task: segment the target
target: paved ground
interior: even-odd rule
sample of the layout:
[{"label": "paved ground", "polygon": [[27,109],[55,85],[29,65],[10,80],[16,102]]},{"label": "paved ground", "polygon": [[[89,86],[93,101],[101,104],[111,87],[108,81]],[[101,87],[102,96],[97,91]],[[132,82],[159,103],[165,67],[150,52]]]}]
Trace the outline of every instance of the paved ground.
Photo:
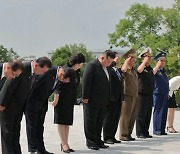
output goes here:
[{"label": "paved ground", "polygon": [[[163,153],[170,154],[179,154],[180,152],[180,133],[172,134],[168,134],[167,136],[155,136],[151,139],[136,139],[136,141],[132,142],[123,142],[119,144],[115,144],[110,146],[110,148],[104,150],[104,149],[96,151],[89,150],[85,145],[85,140],[83,126],[83,119],[82,106],[75,106],[74,120],[74,124],[70,129],[70,138],[69,136],[70,144],[71,148],[75,149],[77,154],[99,153],[108,154],[159,154]],[[49,106],[49,110],[47,113],[45,125],[45,135],[44,133],[46,149],[49,151],[56,153],[54,154],[58,154],[62,153],[60,150],[60,142],[59,137],[57,131],[57,126],[53,124],[53,108],[50,104]],[[27,145],[25,129],[25,120],[23,119],[22,123],[21,142],[22,150],[23,154],[28,154],[27,149]],[[175,128],[180,132],[180,111],[176,111],[175,120]],[[150,131],[152,135],[152,123],[150,127]],[[135,129],[132,136],[135,137]]]}]

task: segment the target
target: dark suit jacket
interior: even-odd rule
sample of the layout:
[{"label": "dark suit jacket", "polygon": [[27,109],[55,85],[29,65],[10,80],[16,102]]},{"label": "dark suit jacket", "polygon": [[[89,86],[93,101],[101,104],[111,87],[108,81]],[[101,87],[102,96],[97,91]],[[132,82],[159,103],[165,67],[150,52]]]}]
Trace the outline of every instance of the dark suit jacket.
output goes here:
[{"label": "dark suit jacket", "polygon": [[2,87],[1,82],[2,71],[3,67],[3,63],[0,63],[0,91]]},{"label": "dark suit jacket", "polygon": [[1,78],[3,66],[3,63],[0,63],[0,80]]},{"label": "dark suit jacket", "polygon": [[57,67],[53,67],[49,69],[45,74],[38,77],[36,84],[31,94],[28,99],[26,106],[26,110],[33,112],[37,112],[41,111],[46,112],[48,108],[48,99],[51,94],[52,94],[53,90],[52,90],[56,79],[57,71]]},{"label": "dark suit jacket", "polygon": [[111,76],[111,92],[110,101],[116,101],[114,102],[121,101],[123,93],[123,78],[121,70],[119,68],[118,70],[121,75],[121,79],[119,79],[114,69],[112,68],[109,69]]},{"label": "dark suit jacket", "polygon": [[83,99],[89,99],[88,105],[92,107],[99,108],[106,108],[108,104],[109,100],[110,92],[110,83],[98,59],[95,59],[86,65],[86,67],[84,71],[83,78],[82,91]]},{"label": "dark suit jacket", "polygon": [[8,114],[17,114],[22,112],[24,108],[25,102],[26,104],[27,97],[30,91],[31,87],[31,63],[29,62],[25,63],[24,64],[23,71],[20,75],[20,76],[14,79],[8,80],[7,80],[2,89],[0,93],[0,103],[1,105],[6,107],[7,108],[3,111],[10,113]]}]

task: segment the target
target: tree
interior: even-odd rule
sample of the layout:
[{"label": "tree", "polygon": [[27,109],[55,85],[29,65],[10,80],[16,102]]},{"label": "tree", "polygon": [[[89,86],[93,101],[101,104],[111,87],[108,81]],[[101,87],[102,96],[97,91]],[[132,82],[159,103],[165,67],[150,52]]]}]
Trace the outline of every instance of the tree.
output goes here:
[{"label": "tree", "polygon": [[176,0],[174,6],[173,4],[173,8],[170,8],[165,11],[164,12],[164,21],[163,23],[165,24],[167,32],[165,33],[166,41],[167,39],[170,44],[170,47],[173,48],[173,47],[180,46],[180,0]]},{"label": "tree", "polygon": [[170,51],[167,55],[167,61],[166,68],[169,79],[175,76],[180,75],[180,46],[179,46],[175,48]]},{"label": "tree", "polygon": [[153,8],[145,4],[133,4],[130,9],[126,11],[125,18],[120,20],[116,27],[115,32],[109,34],[109,43],[111,47],[115,46],[126,47],[133,47],[138,50],[142,50],[142,48],[147,47],[152,48],[153,52],[153,56],[157,54],[158,50],[159,49],[168,53],[169,53],[168,60],[169,62],[167,66],[170,73],[169,77],[172,77],[172,75],[178,75],[176,71],[178,69],[176,65],[172,62],[179,61],[180,57],[177,56],[179,50],[180,42],[180,0],[176,0],[172,8],[164,9],[161,7],[157,7]]},{"label": "tree", "polygon": [[78,52],[80,52],[84,54],[86,58],[86,62],[88,62],[94,58],[91,53],[92,52],[87,51],[86,47],[84,46],[86,45],[80,44],[78,45],[76,44],[72,45],[66,45],[62,47],[58,48],[54,51],[53,50],[53,54],[51,58],[51,59],[54,65],[61,66],[65,65],[67,62],[70,56]]},{"label": "tree", "polygon": [[134,47],[137,49],[148,46],[152,48],[158,48],[157,43],[157,42],[160,38],[162,29],[160,25],[161,25],[163,19],[162,15],[163,11],[163,9],[159,7],[154,8],[150,8],[148,5],[144,4],[143,5],[139,4],[133,4],[129,10],[125,13],[126,18],[125,19],[121,19],[117,25],[114,33],[109,34],[109,38],[110,38],[109,42],[112,47],[114,46],[129,47]]},{"label": "tree", "polygon": [[116,26],[115,32],[109,34],[109,43],[112,47],[114,46],[119,47],[117,46],[124,47],[135,47],[136,49],[140,49],[144,47],[150,47],[152,48],[154,52],[153,54],[155,55],[158,48],[164,51],[169,51],[170,49],[180,45],[180,0],[175,0],[175,3],[172,8],[164,9],[162,7],[158,7],[152,8],[145,4],[137,4],[137,3],[132,5],[129,10],[126,11],[125,18],[120,20],[118,24]]},{"label": "tree", "polygon": [[13,48],[9,49],[9,50],[2,45],[0,45],[0,62],[6,62],[14,58],[18,58],[19,57],[17,53],[13,51],[15,50],[11,49]]}]

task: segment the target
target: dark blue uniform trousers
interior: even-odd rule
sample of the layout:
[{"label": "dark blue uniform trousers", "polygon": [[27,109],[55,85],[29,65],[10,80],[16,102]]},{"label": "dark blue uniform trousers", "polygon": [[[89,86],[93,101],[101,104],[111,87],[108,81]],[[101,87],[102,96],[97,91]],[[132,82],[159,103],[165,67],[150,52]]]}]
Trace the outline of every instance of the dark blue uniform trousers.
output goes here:
[{"label": "dark blue uniform trousers", "polygon": [[154,94],[153,97],[154,106],[153,119],[153,134],[161,134],[165,133],[166,122],[167,118],[168,102],[168,94],[164,95],[166,94]]}]

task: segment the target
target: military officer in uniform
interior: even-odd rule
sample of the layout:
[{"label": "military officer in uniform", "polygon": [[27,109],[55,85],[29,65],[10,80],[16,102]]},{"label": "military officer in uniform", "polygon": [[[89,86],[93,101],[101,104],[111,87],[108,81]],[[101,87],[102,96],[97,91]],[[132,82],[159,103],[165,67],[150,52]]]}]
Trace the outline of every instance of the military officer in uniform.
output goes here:
[{"label": "military officer in uniform", "polygon": [[158,135],[167,135],[167,133],[165,131],[167,117],[168,103],[168,102],[169,84],[167,76],[164,68],[166,63],[166,54],[165,52],[161,52],[154,58],[157,62],[156,61],[156,65],[153,70],[153,71],[155,75],[155,85],[153,97],[154,108],[153,117],[153,134]]},{"label": "military officer in uniform", "polygon": [[133,49],[128,50],[123,56],[125,60],[125,61],[121,69],[123,73],[124,79],[124,101],[122,102],[122,106],[120,118],[120,140],[125,141],[134,141],[135,139],[134,137],[133,139],[131,135],[132,133],[136,117],[137,111],[137,107],[138,89],[138,79],[137,72],[134,68],[135,60],[135,50]]},{"label": "military officer in uniform", "polygon": [[154,82],[154,78],[153,69],[150,65],[152,60],[151,54],[151,50],[150,48],[146,48],[140,53],[139,58],[141,58],[142,63],[138,66],[137,70],[138,74],[138,106],[137,110],[136,129],[136,134],[138,138],[152,138],[151,134],[150,136],[149,133],[149,127],[151,118],[153,101]]}]

